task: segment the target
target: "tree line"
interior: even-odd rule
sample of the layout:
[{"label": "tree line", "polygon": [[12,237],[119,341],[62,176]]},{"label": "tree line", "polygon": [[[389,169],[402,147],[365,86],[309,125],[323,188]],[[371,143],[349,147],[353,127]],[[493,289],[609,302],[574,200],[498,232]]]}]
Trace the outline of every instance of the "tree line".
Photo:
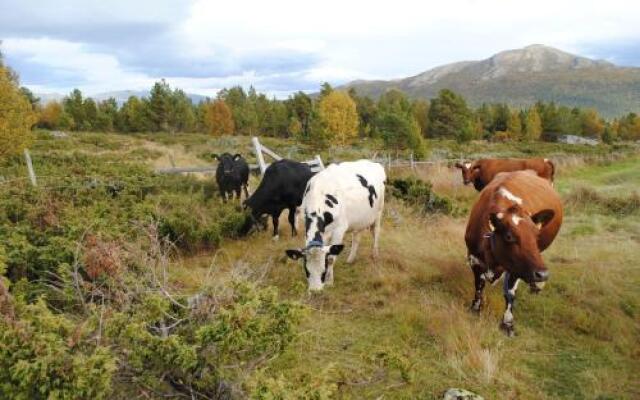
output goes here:
[{"label": "tree line", "polygon": [[[25,130],[34,125],[39,128],[80,131],[129,132],[203,132],[215,135],[259,135],[288,138],[293,137],[319,147],[326,147],[332,144],[347,144],[356,140],[369,138],[382,140],[387,148],[398,150],[411,149],[419,157],[425,154],[426,140],[433,138],[454,139],[461,142],[478,139],[498,141],[521,141],[554,140],[558,135],[569,134],[597,138],[609,143],[618,140],[640,140],[640,117],[634,113],[608,121],[602,118],[595,109],[571,108],[553,103],[539,102],[526,108],[515,108],[505,103],[483,104],[477,108],[470,107],[463,96],[445,88],[432,100],[411,99],[398,90],[387,91],[377,99],[359,95],[354,89],[338,90],[325,82],[316,96],[297,92],[282,100],[268,97],[252,88],[246,90],[239,86],[221,90],[216,96],[194,104],[183,90],[171,87],[163,80],[155,83],[148,97],[132,96],[121,106],[112,98],[98,102],[75,89],[61,101],[41,102],[27,89],[19,87],[17,75],[2,63],[0,58],[2,92],[0,96],[0,138],[15,136],[15,129]],[[23,111],[2,111],[3,104],[14,105]],[[24,104],[32,106],[27,111]]]}]

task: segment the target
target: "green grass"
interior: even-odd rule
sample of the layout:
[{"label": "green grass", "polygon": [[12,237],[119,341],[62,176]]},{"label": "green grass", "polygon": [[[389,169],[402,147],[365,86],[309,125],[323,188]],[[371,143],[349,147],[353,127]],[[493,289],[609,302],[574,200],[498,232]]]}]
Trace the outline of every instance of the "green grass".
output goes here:
[{"label": "green grass", "polygon": [[[472,275],[465,263],[464,231],[467,217],[426,216],[389,196],[381,240],[381,258],[375,262],[371,259],[371,239],[365,234],[355,264],[345,265],[345,256],[339,257],[335,272],[335,285],[318,295],[308,296],[302,266],[285,258],[284,249],[301,246],[303,238],[290,238],[285,214],[281,223],[281,240],[273,243],[268,232],[259,232],[245,239],[225,240],[219,248],[175,259],[171,273],[172,286],[184,294],[191,293],[212,273],[222,281],[239,271],[251,270],[255,279],[277,287],[281,295],[306,305],[306,314],[293,345],[281,356],[268,362],[261,373],[291,382],[312,381],[331,387],[335,399],[437,399],[449,387],[462,387],[476,392],[488,399],[640,399],[640,272],[637,261],[640,256],[640,216],[633,212],[621,215],[573,201],[568,205],[561,233],[544,256],[553,276],[544,291],[536,296],[520,288],[515,311],[517,337],[507,339],[498,328],[504,306],[500,286],[487,288],[487,307],[479,317],[467,312],[473,294]],[[208,163],[208,153],[224,151],[250,153],[250,139],[245,137],[212,138],[205,135],[108,135],[79,133],[64,139],[39,138],[32,150],[36,170],[56,174],[46,155],[56,154],[70,157],[76,153],[93,156],[97,162],[145,161],[151,167],[168,166],[167,153],[173,153],[178,165]],[[480,154],[510,156],[545,155],[576,157],[573,163],[559,163],[557,188],[566,200],[583,187],[593,189],[599,196],[626,199],[640,184],[640,159],[632,156],[609,163],[590,163],[583,160],[608,155],[611,147],[586,148],[545,144],[541,145],[431,142],[433,157],[466,158]],[[442,166],[420,168],[416,175],[432,182],[434,190],[453,199],[457,206],[467,210],[478,196],[472,187],[462,187],[459,170]],[[266,138],[263,142],[283,155],[301,159],[315,155],[314,149],[293,142]],[[322,151],[323,159],[365,157],[375,152],[375,144]],[[4,177],[24,176],[23,166],[17,164],[3,170]],[[408,175],[410,171],[393,171],[393,175]]]},{"label": "green grass", "polygon": [[[267,269],[267,283],[278,286],[281,293],[308,305],[309,311],[295,345],[268,367],[267,372],[293,379],[322,373],[337,386],[336,398],[436,398],[449,387],[464,387],[491,398],[546,399],[632,399],[640,396],[639,372],[640,306],[640,272],[637,267],[640,218],[568,211],[560,236],[544,257],[552,270],[551,282],[541,294],[533,295],[523,288],[519,291],[516,309],[517,337],[509,340],[497,329],[504,305],[499,287],[488,289],[488,307],[479,318],[466,311],[472,295],[472,276],[465,264],[463,236],[465,218],[424,218],[392,199],[388,205],[382,240],[382,260],[376,264],[371,259],[368,239],[363,241],[358,259],[354,265],[346,265],[343,257],[337,262],[335,286],[318,295],[307,296],[301,265],[284,260],[283,249],[301,245],[301,239],[290,239],[285,232],[276,244],[264,233],[224,246],[225,258]],[[608,177],[640,167],[640,160],[632,159],[619,164],[582,167],[562,175],[557,187],[568,188],[584,179],[593,179],[594,188],[607,190]],[[469,192],[462,199],[476,197],[471,188],[458,188]],[[627,190],[634,190],[635,180],[624,184]]]}]

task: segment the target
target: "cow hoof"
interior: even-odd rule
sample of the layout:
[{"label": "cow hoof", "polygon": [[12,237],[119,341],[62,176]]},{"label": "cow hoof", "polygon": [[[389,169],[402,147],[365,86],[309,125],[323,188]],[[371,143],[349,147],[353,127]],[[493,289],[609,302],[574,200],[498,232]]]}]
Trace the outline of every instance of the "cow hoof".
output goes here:
[{"label": "cow hoof", "polygon": [[480,304],[472,303],[472,304],[469,309],[470,312],[476,315],[479,315],[481,311],[482,307],[482,304]]},{"label": "cow hoof", "polygon": [[514,324],[507,324],[503,322],[500,325],[500,329],[504,332],[507,337],[514,337],[515,335],[515,331],[513,325]]}]

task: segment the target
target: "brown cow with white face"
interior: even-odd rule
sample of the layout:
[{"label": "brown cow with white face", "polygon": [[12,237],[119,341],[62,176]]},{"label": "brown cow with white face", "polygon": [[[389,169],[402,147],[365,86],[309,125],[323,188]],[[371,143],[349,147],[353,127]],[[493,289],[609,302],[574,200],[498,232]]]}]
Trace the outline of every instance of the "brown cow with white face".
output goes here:
[{"label": "brown cow with white face", "polygon": [[561,200],[548,181],[537,176],[531,170],[498,174],[482,191],[471,212],[465,235],[469,264],[474,274],[475,286],[475,296],[471,307],[473,311],[479,312],[483,304],[483,292],[486,280],[493,283],[504,273],[504,292],[506,307],[501,326],[509,336],[513,335],[513,306],[517,284],[522,279],[536,292],[542,289],[550,274],[540,254],[553,242],[561,226],[563,217]]},{"label": "brown cow with white face", "polygon": [[550,160],[541,158],[534,158],[530,159],[481,159],[474,162],[459,162],[454,165],[461,170],[464,185],[472,183],[477,191],[481,191],[485,186],[489,184],[498,173],[505,172],[511,172],[525,170],[532,170],[539,176],[551,182],[554,180],[555,166]]}]

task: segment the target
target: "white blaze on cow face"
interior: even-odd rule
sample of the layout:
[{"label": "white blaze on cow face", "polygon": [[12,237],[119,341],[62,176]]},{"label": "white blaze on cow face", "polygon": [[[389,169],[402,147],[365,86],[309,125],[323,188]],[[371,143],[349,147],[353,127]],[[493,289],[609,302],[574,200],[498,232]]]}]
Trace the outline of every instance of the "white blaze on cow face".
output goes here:
[{"label": "white blaze on cow face", "polygon": [[334,245],[328,246],[314,245],[303,249],[292,249],[285,251],[288,257],[295,260],[302,259],[304,269],[308,283],[308,289],[311,291],[319,291],[323,289],[325,285],[332,283],[333,275],[333,263],[336,257],[344,249],[344,245]]},{"label": "white blaze on cow face", "polygon": [[501,187],[498,191],[499,194],[509,200],[519,205],[522,205],[522,198],[516,196],[507,189],[503,187]]},{"label": "white blaze on cow face", "polygon": [[464,164],[464,166],[466,169],[470,169],[471,167],[471,163],[468,162]]},{"label": "white blaze on cow face", "polygon": [[519,224],[524,218],[517,216],[519,215],[513,214],[512,216],[512,220],[514,224],[514,225],[518,226]]}]

